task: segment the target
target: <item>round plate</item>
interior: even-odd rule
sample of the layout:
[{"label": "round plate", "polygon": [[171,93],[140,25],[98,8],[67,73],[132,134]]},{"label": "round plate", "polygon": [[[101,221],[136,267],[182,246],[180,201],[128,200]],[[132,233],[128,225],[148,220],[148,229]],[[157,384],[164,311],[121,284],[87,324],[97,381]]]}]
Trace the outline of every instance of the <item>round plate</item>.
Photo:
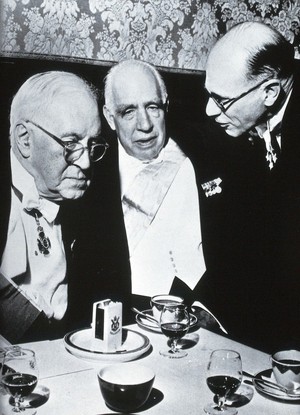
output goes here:
[{"label": "round plate", "polygon": [[[136,321],[139,326],[143,328],[154,332],[161,333],[162,333],[160,328],[159,325],[154,322],[148,320],[139,315],[136,315]],[[190,328],[194,327],[197,323],[197,318],[194,314],[190,314]],[[142,312],[153,317],[153,314],[151,309],[147,310],[145,310]]]},{"label": "round plate", "polygon": [[65,348],[72,354],[77,357],[90,361],[98,361],[105,360],[103,361],[124,362],[133,360],[144,354],[150,347],[150,341],[146,336],[133,330],[123,328],[122,333],[122,344],[120,348],[113,352],[105,352],[101,350],[101,346],[99,346],[97,339],[94,338],[94,332],[92,328],[87,328],[89,329],[76,330],[65,335],[64,340]]},{"label": "round plate", "polygon": [[[300,393],[294,394],[286,394],[285,392],[275,388],[270,385],[264,384],[263,384],[255,379],[253,379],[253,383],[256,389],[263,394],[276,399],[284,401],[296,401],[300,400]],[[273,373],[272,369],[268,369],[258,373],[256,376],[259,379],[264,380],[268,380],[272,382],[276,383],[276,381],[273,375]]]}]

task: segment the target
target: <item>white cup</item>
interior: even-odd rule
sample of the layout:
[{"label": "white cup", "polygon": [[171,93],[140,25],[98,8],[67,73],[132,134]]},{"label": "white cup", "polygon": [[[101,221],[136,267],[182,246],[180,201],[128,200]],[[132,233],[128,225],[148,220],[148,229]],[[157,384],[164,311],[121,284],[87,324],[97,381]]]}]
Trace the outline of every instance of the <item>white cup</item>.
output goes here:
[{"label": "white cup", "polygon": [[151,298],[150,303],[152,310],[153,316],[159,323],[160,319],[161,313],[165,305],[173,304],[176,303],[180,304],[184,303],[184,299],[178,296],[167,294],[159,294],[161,295],[156,295]]},{"label": "white cup", "polygon": [[287,389],[287,391],[292,393],[297,389],[299,389],[298,391],[300,394],[300,351],[296,350],[286,350],[284,351],[280,351],[276,353],[271,356],[273,372],[275,378],[277,383]]}]

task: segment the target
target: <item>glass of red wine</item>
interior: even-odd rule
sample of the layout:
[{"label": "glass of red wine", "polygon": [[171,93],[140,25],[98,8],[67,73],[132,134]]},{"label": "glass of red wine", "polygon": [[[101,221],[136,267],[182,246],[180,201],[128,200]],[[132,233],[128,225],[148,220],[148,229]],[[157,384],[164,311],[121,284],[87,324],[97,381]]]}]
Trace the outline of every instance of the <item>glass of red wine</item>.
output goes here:
[{"label": "glass of red wine", "polygon": [[204,411],[208,414],[213,415],[220,415],[220,412],[226,415],[234,415],[238,412],[236,408],[226,406],[226,398],[228,397],[236,391],[240,385],[242,380],[242,363],[240,355],[237,351],[221,349],[212,352],[209,361],[207,371],[207,384],[211,391],[216,395],[217,403],[211,403],[204,407]]},{"label": "glass of red wine", "polygon": [[34,351],[16,346],[10,348],[5,352],[2,365],[1,376],[1,382],[4,388],[11,397],[10,402],[13,406],[13,412],[19,413],[24,411],[25,408],[24,403],[24,398],[31,394],[37,385],[38,377],[38,370]]},{"label": "glass of red wine", "polygon": [[187,352],[183,350],[178,348],[178,340],[182,338],[187,332],[189,328],[189,324],[190,320],[189,315],[187,308],[184,304],[175,303],[171,304],[165,305],[162,311],[160,319],[160,327],[163,334],[169,338],[170,338],[171,344],[169,349],[160,351],[160,355],[171,358],[181,358],[186,356]]}]

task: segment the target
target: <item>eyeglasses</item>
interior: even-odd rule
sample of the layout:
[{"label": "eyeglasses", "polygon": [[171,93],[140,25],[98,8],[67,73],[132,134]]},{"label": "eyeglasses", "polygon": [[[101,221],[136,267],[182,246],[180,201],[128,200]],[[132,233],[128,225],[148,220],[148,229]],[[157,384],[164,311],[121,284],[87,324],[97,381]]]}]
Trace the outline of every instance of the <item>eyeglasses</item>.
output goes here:
[{"label": "eyeglasses", "polygon": [[105,142],[101,143],[93,143],[88,146],[84,146],[80,141],[73,141],[65,142],[36,123],[32,121],[27,120],[26,122],[30,123],[42,131],[46,134],[53,139],[64,148],[64,157],[67,163],[71,164],[80,158],[86,149],[88,150],[90,159],[92,162],[96,162],[102,159],[105,155],[106,151],[109,147],[109,144]]},{"label": "eyeglasses", "polygon": [[236,102],[250,93],[261,86],[264,82],[268,81],[270,79],[264,79],[263,81],[251,88],[245,92],[234,98],[226,99],[220,97],[216,97],[215,94],[211,93],[210,94],[207,90],[209,96],[214,102],[221,110],[224,113]]}]

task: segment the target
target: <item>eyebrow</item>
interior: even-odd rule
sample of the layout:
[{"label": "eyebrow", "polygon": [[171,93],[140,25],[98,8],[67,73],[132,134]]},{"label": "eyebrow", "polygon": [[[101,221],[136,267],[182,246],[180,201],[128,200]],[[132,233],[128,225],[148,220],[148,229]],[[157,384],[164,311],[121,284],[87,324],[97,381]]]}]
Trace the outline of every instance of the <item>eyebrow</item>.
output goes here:
[{"label": "eyebrow", "polygon": [[74,132],[67,132],[69,133],[65,133],[59,137],[62,139],[71,138],[76,138],[78,140],[82,139],[82,137],[76,133]]},{"label": "eyebrow", "polygon": [[205,89],[209,95],[213,97],[217,100],[223,101],[224,100],[230,100],[233,98],[221,96],[213,92],[210,92],[205,86]]},{"label": "eyebrow", "polygon": [[[64,133],[61,137],[62,140],[68,138],[74,138],[78,141],[82,140],[86,137],[84,137],[74,132],[67,132],[69,133]],[[93,140],[98,139],[101,134],[101,130],[94,135],[88,138],[88,141],[92,141]]]},{"label": "eyebrow", "polygon": [[156,99],[158,100],[152,100],[147,103],[146,102],[146,106],[148,106],[154,104],[160,107],[163,107],[164,105],[163,100],[160,98]]},{"label": "eyebrow", "polygon": [[[138,105],[132,104],[125,104],[121,105],[120,104],[117,108],[116,106],[116,113],[122,115],[122,112],[123,114],[125,110],[130,109],[134,109],[138,108]],[[147,107],[154,104],[161,108],[163,108],[164,105],[162,99],[157,99],[159,100],[150,100],[143,104],[146,108]]]},{"label": "eyebrow", "polygon": [[120,105],[116,107],[116,113],[120,115],[121,115],[128,109],[133,109],[137,108],[137,106],[132,104],[123,104],[125,105]]}]

